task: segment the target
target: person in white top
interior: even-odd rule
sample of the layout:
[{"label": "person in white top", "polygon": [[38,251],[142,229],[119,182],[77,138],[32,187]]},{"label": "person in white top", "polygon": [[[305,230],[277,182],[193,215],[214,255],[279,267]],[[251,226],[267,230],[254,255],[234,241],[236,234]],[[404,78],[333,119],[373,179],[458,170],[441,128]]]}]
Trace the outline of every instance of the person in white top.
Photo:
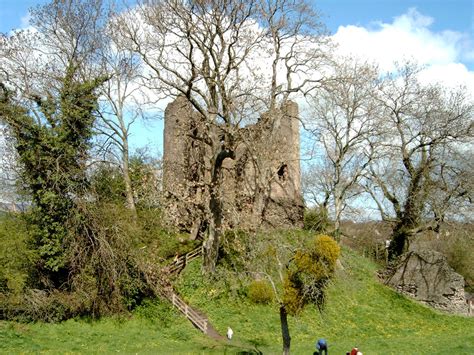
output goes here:
[{"label": "person in white top", "polygon": [[229,327],[228,326],[227,335],[228,340],[231,340],[233,335],[233,330]]}]

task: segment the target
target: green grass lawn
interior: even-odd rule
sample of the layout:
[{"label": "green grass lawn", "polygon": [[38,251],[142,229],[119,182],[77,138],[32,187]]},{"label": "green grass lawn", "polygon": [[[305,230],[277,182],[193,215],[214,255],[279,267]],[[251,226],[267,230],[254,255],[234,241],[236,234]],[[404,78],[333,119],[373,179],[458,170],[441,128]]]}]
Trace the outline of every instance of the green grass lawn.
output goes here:
[{"label": "green grass lawn", "polygon": [[[12,354],[23,353],[100,353],[181,354],[220,353],[235,354],[255,347],[267,354],[281,354],[281,339],[279,317],[276,305],[255,305],[240,298],[231,298],[221,291],[219,283],[209,284],[200,278],[199,261],[190,263],[181,277],[179,286],[184,298],[207,314],[213,325],[224,335],[228,325],[234,329],[234,339],[230,342],[220,342],[207,338],[165,303],[151,302],[140,308],[130,317],[102,319],[98,321],[72,320],[58,324],[21,324],[10,322],[0,322],[0,353]],[[340,271],[328,290],[327,304],[322,314],[313,306],[307,307],[299,317],[290,317],[291,347],[293,354],[313,354],[315,339],[325,337],[328,341],[331,354],[344,354],[356,345],[366,354],[474,354],[474,318],[444,315],[427,308],[401,296],[377,282],[375,275],[376,265],[345,248],[342,260],[345,269]]]}]

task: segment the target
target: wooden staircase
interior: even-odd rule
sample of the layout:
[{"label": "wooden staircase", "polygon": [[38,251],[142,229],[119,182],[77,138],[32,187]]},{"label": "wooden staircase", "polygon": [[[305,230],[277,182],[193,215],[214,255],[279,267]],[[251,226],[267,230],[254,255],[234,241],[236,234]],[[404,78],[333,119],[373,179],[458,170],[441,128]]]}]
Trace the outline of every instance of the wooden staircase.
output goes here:
[{"label": "wooden staircase", "polygon": [[[171,289],[171,292],[168,292],[164,295],[172,304],[177,309],[189,320],[199,329],[204,333],[207,334],[209,329],[209,323],[207,319],[183,301],[175,291]],[[194,260],[202,255],[202,246],[199,246],[187,253],[178,257],[169,265],[166,268],[169,274],[176,275],[180,273],[190,261]]]},{"label": "wooden staircase", "polygon": [[[170,280],[170,276],[179,274],[184,269],[188,262],[202,255],[202,245],[191,251],[178,257],[162,269],[157,271],[155,265],[151,264],[143,265],[142,269],[148,284],[152,286],[155,295],[165,298],[188,319],[191,323],[208,336],[214,339],[222,341],[227,339],[217,332],[217,331],[203,314],[196,309],[190,306],[176,293]],[[262,354],[262,352],[252,345],[234,341],[232,346],[235,346],[249,349],[249,354]]]},{"label": "wooden staircase", "polygon": [[208,333],[208,320],[202,316],[187,304],[174,292],[173,292],[168,295],[168,299],[173,305],[176,308],[189,320],[199,329],[206,334]]},{"label": "wooden staircase", "polygon": [[158,272],[156,270],[153,266],[149,264],[142,268],[146,279],[149,285],[153,285],[153,290],[156,295],[159,295],[165,298],[189,320],[195,326],[204,333],[216,339],[224,339],[209,322],[207,318],[195,309],[188,305],[175,291],[170,280],[170,276],[179,274],[185,267],[187,263],[201,256],[202,254],[202,246],[199,246],[191,251],[178,257],[171,263]]}]

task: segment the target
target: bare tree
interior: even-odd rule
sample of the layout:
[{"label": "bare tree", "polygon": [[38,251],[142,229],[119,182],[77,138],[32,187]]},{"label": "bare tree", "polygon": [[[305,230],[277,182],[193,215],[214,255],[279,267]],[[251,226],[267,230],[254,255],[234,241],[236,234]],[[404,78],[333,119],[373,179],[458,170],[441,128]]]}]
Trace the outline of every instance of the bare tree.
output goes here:
[{"label": "bare tree", "polygon": [[146,96],[141,89],[140,78],[142,67],[141,59],[138,55],[126,48],[120,39],[114,18],[119,15],[109,16],[109,21],[106,32],[107,42],[101,49],[101,62],[104,70],[110,77],[101,90],[102,97],[100,115],[101,119],[97,124],[97,129],[106,138],[102,148],[105,153],[110,153],[116,158],[121,169],[125,187],[126,206],[136,218],[136,209],[130,174],[130,157],[129,138],[131,134],[131,128],[137,119],[144,116],[143,109]]},{"label": "bare tree", "polygon": [[406,64],[385,78],[385,84],[379,93],[378,98],[383,108],[383,119],[380,123],[386,131],[384,147],[377,148],[378,158],[371,163],[366,182],[367,191],[373,198],[381,214],[382,219],[393,223],[393,239],[389,249],[391,258],[397,256],[407,249],[410,239],[426,229],[436,230],[455,200],[473,195],[466,185],[461,183],[459,171],[463,164],[459,164],[459,153],[468,148],[472,141],[474,104],[464,90],[447,90],[438,85],[422,85],[417,79],[419,68],[411,64]]},{"label": "bare tree", "polygon": [[305,94],[309,93],[322,82],[321,70],[327,63],[328,49],[331,45],[324,26],[319,20],[319,15],[307,2],[287,0],[280,1],[267,0],[257,2],[259,7],[258,15],[264,30],[264,37],[261,48],[266,55],[271,54],[268,61],[271,66],[271,73],[268,87],[264,88],[269,94],[268,102],[270,111],[275,109],[279,100],[284,101],[288,100],[290,94],[301,92]]},{"label": "bare tree", "polygon": [[0,77],[3,83],[16,93],[16,99],[23,105],[27,106],[38,121],[44,120],[44,116],[36,104],[39,100],[52,97],[60,90],[65,71],[70,70],[75,80],[85,80],[99,75],[98,58],[99,50],[103,44],[102,27],[104,23],[103,0],[91,0],[81,1],[71,0],[63,1],[55,0],[49,4],[32,9],[31,29],[16,31],[12,35],[0,37],[0,51],[2,55],[0,59]]},{"label": "bare tree", "polygon": [[[148,87],[156,89],[165,96],[184,96],[196,112],[193,127],[187,138],[204,145],[207,158],[200,162],[199,175],[194,182],[194,188],[199,190],[200,201],[191,201],[194,207],[203,211],[203,218],[207,233],[204,244],[204,270],[212,273],[215,267],[222,229],[222,165],[225,159],[234,159],[237,145],[245,140],[238,130],[244,122],[259,119],[264,110],[274,109],[278,103],[285,102],[291,93],[309,89],[317,80],[300,80],[303,71],[309,71],[318,65],[321,49],[314,44],[318,39],[317,27],[312,23],[309,8],[295,1],[257,1],[253,0],[209,1],[145,1],[138,12],[131,12],[124,17],[120,28],[131,49],[139,54],[148,67]],[[268,173],[259,166],[260,174],[268,181]],[[303,44],[312,42],[310,47]]]},{"label": "bare tree", "polygon": [[464,140],[464,143],[452,144],[442,148],[443,149],[439,154],[439,159],[441,160],[434,170],[435,179],[431,180],[432,188],[432,192],[427,198],[427,207],[431,218],[435,221],[433,231],[439,234],[442,226],[444,222],[455,221],[472,221],[474,217],[472,209],[472,205],[474,190],[473,182],[474,180],[474,169],[473,142],[469,143]]},{"label": "bare tree", "polygon": [[341,216],[350,199],[360,194],[358,183],[365,171],[373,156],[374,150],[379,136],[377,132],[378,120],[380,113],[379,105],[375,98],[375,93],[379,84],[377,68],[366,63],[358,63],[348,57],[334,62],[333,77],[327,80],[317,94],[309,100],[311,116],[307,123],[317,138],[317,146],[322,152],[321,156],[316,157],[306,173],[306,194],[311,193],[316,203],[325,210],[333,207],[336,237],[339,233]]}]

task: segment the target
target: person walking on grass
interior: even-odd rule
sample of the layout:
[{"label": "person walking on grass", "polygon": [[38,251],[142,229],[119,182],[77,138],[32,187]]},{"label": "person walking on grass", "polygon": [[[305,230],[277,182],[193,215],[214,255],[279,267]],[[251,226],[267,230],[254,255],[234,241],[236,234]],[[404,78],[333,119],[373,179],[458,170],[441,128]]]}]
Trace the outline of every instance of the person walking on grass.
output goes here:
[{"label": "person walking on grass", "polygon": [[317,351],[313,354],[323,355],[323,351],[325,355],[329,354],[328,353],[328,348],[327,341],[323,338],[322,338],[317,341],[316,346]]},{"label": "person walking on grass", "polygon": [[229,326],[227,332],[227,337],[229,341],[232,339],[233,335],[233,331]]}]

